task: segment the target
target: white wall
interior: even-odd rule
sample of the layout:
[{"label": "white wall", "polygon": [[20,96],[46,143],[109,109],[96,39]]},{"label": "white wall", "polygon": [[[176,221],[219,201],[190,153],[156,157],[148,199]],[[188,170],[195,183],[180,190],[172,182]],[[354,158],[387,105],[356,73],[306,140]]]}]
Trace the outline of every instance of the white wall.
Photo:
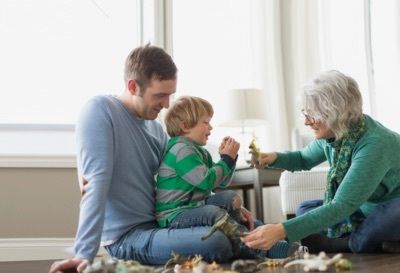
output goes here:
[{"label": "white wall", "polygon": [[1,187],[0,196],[0,215],[1,219],[0,232],[0,238],[35,238],[42,237],[69,238],[74,237],[76,229],[78,218],[80,195],[76,172],[76,168],[0,168],[0,183]]},{"label": "white wall", "polygon": [[71,249],[75,235],[78,219],[80,195],[75,168],[36,168],[14,167],[10,168],[0,167],[0,215],[1,219],[0,232],[0,261],[63,259],[72,256]]}]

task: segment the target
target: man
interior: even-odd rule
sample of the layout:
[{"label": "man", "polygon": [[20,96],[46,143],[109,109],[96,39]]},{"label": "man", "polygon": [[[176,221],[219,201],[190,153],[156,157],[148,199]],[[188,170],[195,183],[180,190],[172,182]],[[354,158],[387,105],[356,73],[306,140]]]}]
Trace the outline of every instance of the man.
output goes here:
[{"label": "man", "polygon": [[54,263],[49,272],[54,273],[60,270],[76,270],[81,273],[94,258],[100,245],[104,246],[111,256],[122,259],[133,259],[145,264],[163,264],[170,258],[171,250],[186,256],[200,253],[206,260],[227,261],[233,256],[231,243],[220,231],[204,242],[200,239],[209,231],[209,227],[199,227],[175,230],[161,229],[157,226],[154,215],[155,201],[154,179],[161,161],[167,141],[167,137],[161,126],[155,119],[163,108],[168,108],[170,97],[176,90],[177,80],[177,69],[171,57],[161,48],[147,45],[133,50],[127,58],[125,66],[125,90],[120,96],[98,96],[89,101],[83,110],[77,125],[78,171],[82,196],[80,207],[79,224],[74,247],[75,253],[74,258]]}]

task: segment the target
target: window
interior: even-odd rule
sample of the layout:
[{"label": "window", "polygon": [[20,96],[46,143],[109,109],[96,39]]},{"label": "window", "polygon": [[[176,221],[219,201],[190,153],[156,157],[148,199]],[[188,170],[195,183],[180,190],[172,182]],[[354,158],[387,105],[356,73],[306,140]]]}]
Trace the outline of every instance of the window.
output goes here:
[{"label": "window", "polygon": [[386,1],[369,1],[371,4],[370,8],[371,20],[371,46],[373,67],[374,85],[373,93],[374,99],[374,104],[373,104],[377,119],[386,126],[400,133],[400,124],[398,121],[398,100],[398,93],[400,89],[400,81],[399,77],[400,73],[400,2],[395,0],[388,0]]},{"label": "window", "polygon": [[9,167],[75,167],[75,139],[73,126],[84,103],[92,96],[102,94],[118,94],[124,90],[123,74],[124,60],[131,49],[141,44],[144,37],[150,39],[152,32],[144,34],[143,21],[151,28],[151,22],[154,18],[150,1],[144,5],[142,0],[119,0],[115,1],[95,0],[74,1],[62,0],[40,0],[36,1],[24,0],[0,0],[0,73],[1,77],[0,90],[2,98],[0,102],[0,166]]},{"label": "window", "polygon": [[0,123],[25,124],[74,124],[78,114],[86,100],[96,94],[119,93],[123,91],[123,63],[126,56],[133,47],[140,44],[140,0],[123,0],[113,1],[95,0],[75,1],[61,0],[57,1],[49,0],[32,1],[28,0],[5,0],[0,2],[0,36],[2,37],[0,45],[0,87],[2,98],[0,102]]},{"label": "window", "polygon": [[322,9],[321,15],[322,29],[321,27],[323,69],[338,69],[355,78],[359,85],[363,98],[364,112],[371,115],[387,127],[400,133],[400,126],[397,116],[393,111],[397,108],[397,100],[393,99],[400,88],[400,2],[395,0],[381,1],[370,1],[356,0],[352,1],[340,0],[333,0],[329,1],[320,1]]}]

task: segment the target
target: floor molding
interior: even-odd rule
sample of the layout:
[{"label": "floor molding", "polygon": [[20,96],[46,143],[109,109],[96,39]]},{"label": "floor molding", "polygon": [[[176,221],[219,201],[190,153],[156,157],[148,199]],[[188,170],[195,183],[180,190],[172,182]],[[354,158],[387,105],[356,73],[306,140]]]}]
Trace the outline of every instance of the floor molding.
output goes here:
[{"label": "floor molding", "polygon": [[[72,247],[74,242],[74,238],[4,238],[0,238],[0,261],[15,261],[38,260],[45,260],[62,259],[69,258],[73,256],[72,251]],[[99,255],[100,254],[105,252],[103,248],[99,251]]]}]

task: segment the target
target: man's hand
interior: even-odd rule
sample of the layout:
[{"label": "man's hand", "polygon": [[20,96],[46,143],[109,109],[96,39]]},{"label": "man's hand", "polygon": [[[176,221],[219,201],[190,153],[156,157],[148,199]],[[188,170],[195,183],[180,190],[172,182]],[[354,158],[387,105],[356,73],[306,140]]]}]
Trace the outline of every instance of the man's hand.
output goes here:
[{"label": "man's hand", "polygon": [[280,240],[284,239],[286,235],[286,232],[282,224],[269,224],[261,226],[243,236],[241,239],[247,246],[251,248],[262,249],[268,250],[276,243]]},{"label": "man's hand", "polygon": [[68,272],[75,272],[82,273],[84,270],[90,263],[88,260],[84,259],[76,258],[71,258],[73,259],[68,259],[60,261],[54,262],[51,266],[49,273],[55,273],[59,271]]}]

